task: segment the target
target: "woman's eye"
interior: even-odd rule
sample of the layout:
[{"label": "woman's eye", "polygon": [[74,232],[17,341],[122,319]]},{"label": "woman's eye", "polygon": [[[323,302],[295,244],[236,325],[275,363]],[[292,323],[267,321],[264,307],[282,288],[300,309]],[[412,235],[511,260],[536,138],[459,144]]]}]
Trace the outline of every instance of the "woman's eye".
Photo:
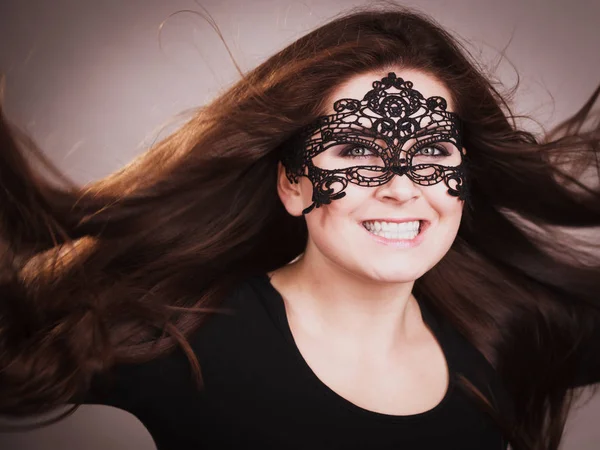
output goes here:
[{"label": "woman's eye", "polygon": [[417,151],[418,154],[421,154],[425,156],[430,156],[434,157],[439,156],[444,156],[448,153],[444,150],[434,146],[428,146],[422,148]]},{"label": "woman's eye", "polygon": [[342,156],[359,157],[370,156],[372,155],[372,151],[366,147],[354,146],[343,151]]}]

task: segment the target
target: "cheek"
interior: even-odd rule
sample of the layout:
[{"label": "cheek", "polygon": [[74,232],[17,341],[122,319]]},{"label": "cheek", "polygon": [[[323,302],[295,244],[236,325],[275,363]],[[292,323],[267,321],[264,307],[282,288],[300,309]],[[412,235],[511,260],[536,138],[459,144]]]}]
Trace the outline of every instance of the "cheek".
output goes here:
[{"label": "cheek", "polygon": [[358,228],[360,219],[357,214],[369,199],[370,194],[369,189],[362,188],[353,184],[349,184],[344,190],[346,194],[344,197],[334,200],[330,203],[314,209],[305,217],[308,230],[312,241],[320,248],[325,251],[339,251],[338,246],[348,252],[348,242],[356,238],[357,231],[361,232]]},{"label": "cheek", "polygon": [[[313,227],[315,231],[320,230],[330,231],[333,233],[342,231],[341,227],[346,227],[352,222],[352,218],[359,207],[365,203],[369,194],[367,189],[361,188],[350,183],[343,191],[346,195],[341,198],[333,200],[328,204],[316,208],[306,216],[307,225]],[[338,186],[334,186],[336,192],[338,192]]]},{"label": "cheek", "polygon": [[425,190],[425,195],[429,204],[437,213],[440,219],[449,220],[455,220],[460,221],[462,214],[463,206],[463,202],[456,197],[449,194],[448,189],[443,183],[438,183],[438,185],[432,186]]},{"label": "cheek", "polygon": [[449,247],[457,235],[461,220],[464,203],[456,197],[450,195],[447,191],[447,187],[442,183],[438,184],[440,185],[428,187],[425,195],[430,206],[434,210],[437,217],[437,230],[436,234],[438,239],[444,243],[440,242],[444,247]]},{"label": "cheek", "polygon": [[[369,189],[349,183],[344,187],[342,183],[334,182],[328,187],[326,183],[321,190],[327,193],[331,188],[331,194],[333,195],[342,191],[345,195],[341,198],[333,200],[328,204],[316,208],[307,216],[307,220],[312,219],[313,215],[319,217],[321,221],[326,221],[347,218],[350,213],[364,203],[372,193]],[[311,181],[306,177],[300,177],[300,184],[302,196],[305,207],[313,203],[313,186]]]}]

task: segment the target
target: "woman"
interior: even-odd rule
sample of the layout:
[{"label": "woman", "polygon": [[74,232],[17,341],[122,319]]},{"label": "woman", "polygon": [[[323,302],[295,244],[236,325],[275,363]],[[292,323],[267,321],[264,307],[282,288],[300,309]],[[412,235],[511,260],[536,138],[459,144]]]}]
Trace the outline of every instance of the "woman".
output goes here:
[{"label": "woman", "polygon": [[2,235],[3,243],[0,411],[13,415],[45,411],[67,402],[116,405],[135,414],[149,430],[160,449],[213,448],[398,448],[501,449],[557,449],[576,387],[600,381],[597,323],[600,280],[598,258],[539,231],[552,226],[587,227],[600,225],[598,126],[587,127],[598,90],[578,114],[542,140],[516,127],[507,105],[452,37],[430,19],[406,9],[352,13],[324,25],[270,58],[173,134],[125,169],[83,190],[46,181],[25,162],[26,139],[2,121]]}]

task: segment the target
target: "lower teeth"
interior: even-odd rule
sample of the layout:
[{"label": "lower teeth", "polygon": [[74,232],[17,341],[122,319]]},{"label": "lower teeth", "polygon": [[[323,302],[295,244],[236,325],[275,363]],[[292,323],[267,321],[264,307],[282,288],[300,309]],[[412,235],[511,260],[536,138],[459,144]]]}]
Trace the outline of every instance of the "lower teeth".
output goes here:
[{"label": "lower teeth", "polygon": [[389,239],[394,239],[401,240],[399,239],[405,240],[409,240],[414,239],[417,235],[418,234],[406,235],[394,235],[387,233],[381,233],[371,232],[375,235],[383,237]]}]

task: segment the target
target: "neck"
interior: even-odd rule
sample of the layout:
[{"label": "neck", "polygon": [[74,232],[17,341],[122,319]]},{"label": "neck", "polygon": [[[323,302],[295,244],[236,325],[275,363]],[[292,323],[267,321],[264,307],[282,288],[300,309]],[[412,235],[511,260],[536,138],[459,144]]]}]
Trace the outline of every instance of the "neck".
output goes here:
[{"label": "neck", "polygon": [[296,261],[281,268],[271,274],[272,284],[283,296],[290,326],[317,339],[327,339],[323,342],[331,342],[337,339],[356,348],[376,348],[384,352],[394,350],[418,334],[422,323],[419,307],[412,293],[414,281],[402,283],[380,281],[353,273],[311,252],[307,249],[306,253]]}]

